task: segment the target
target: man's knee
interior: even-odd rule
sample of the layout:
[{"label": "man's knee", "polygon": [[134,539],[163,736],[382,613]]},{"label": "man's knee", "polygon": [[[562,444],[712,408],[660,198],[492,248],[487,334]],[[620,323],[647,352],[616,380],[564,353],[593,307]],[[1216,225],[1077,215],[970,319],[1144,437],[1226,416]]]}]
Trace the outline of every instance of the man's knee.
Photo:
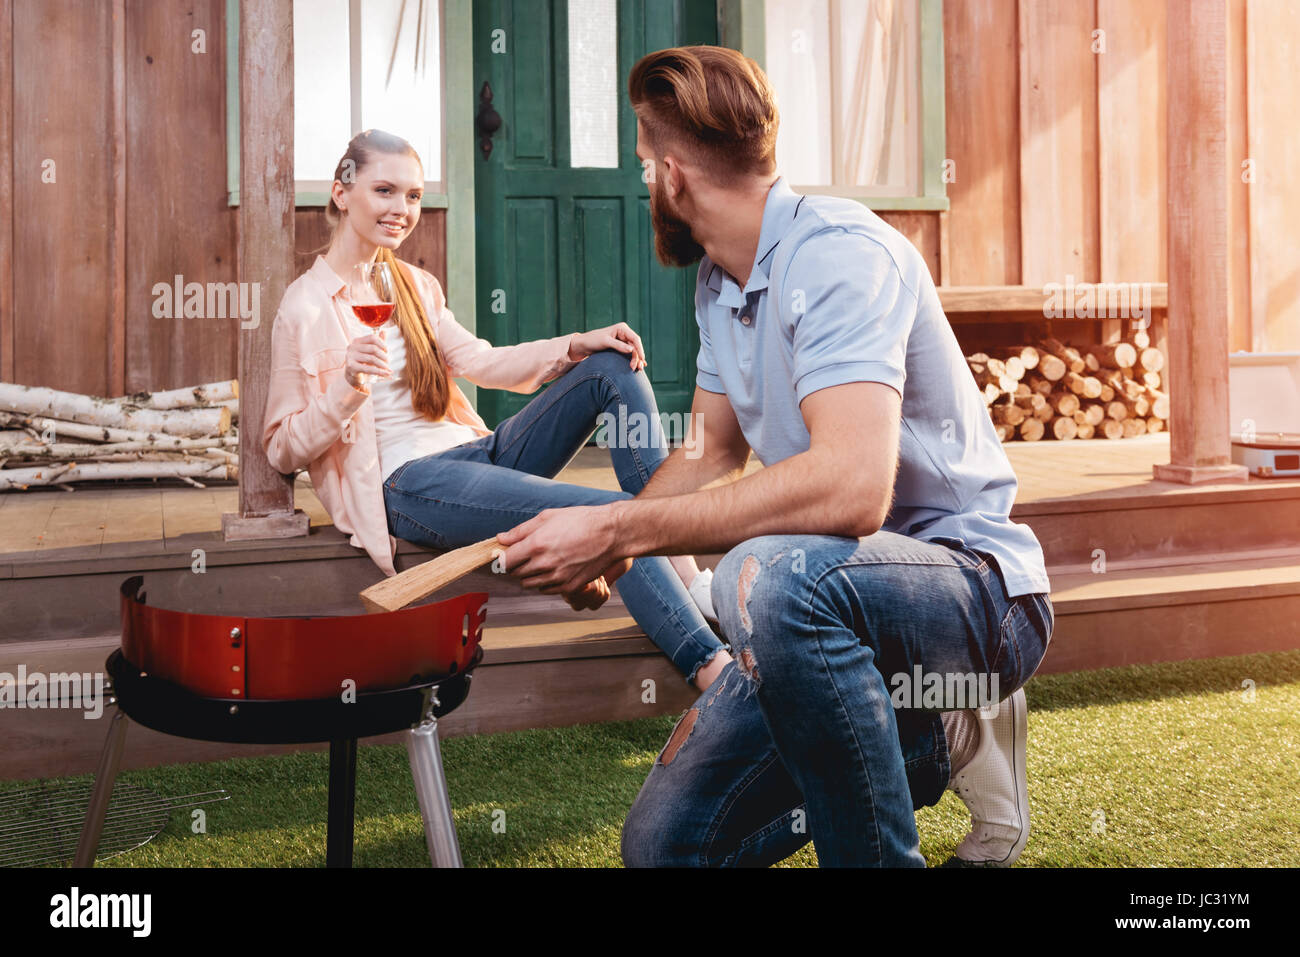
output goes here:
[{"label": "man's knee", "polygon": [[804,555],[797,536],[771,535],[748,539],[729,551],[718,565],[712,581],[711,594],[714,609],[728,638],[747,637],[754,632],[754,614],[757,608],[776,597],[789,595],[792,574],[805,570],[798,567]]},{"label": "man's knee", "polygon": [[634,803],[623,824],[620,843],[620,852],[624,866],[628,868],[673,867],[688,866],[689,862],[676,853],[667,838],[672,828],[662,818],[663,806],[639,797]]}]

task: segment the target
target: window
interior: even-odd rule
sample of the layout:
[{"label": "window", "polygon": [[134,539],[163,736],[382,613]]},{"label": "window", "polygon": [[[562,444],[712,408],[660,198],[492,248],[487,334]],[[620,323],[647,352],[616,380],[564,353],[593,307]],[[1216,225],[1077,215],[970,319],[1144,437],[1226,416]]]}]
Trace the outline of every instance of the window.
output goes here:
[{"label": "window", "polygon": [[[423,206],[446,205],[444,182],[443,53],[443,0],[294,0],[294,163],[298,206],[327,205],[334,170],[352,136],[364,129],[379,128],[408,140],[420,156],[426,179]],[[227,3],[233,85],[230,188],[232,205],[238,203],[238,2],[231,0]]]},{"label": "window", "polygon": [[[939,0],[761,0],[761,4],[747,4],[750,16],[762,15],[762,59],[777,96],[781,117],[777,148],[777,162],[793,188],[799,191],[856,197],[874,208],[948,208],[943,182],[943,93],[942,12]],[[749,33],[746,42],[752,44],[758,35]]]}]

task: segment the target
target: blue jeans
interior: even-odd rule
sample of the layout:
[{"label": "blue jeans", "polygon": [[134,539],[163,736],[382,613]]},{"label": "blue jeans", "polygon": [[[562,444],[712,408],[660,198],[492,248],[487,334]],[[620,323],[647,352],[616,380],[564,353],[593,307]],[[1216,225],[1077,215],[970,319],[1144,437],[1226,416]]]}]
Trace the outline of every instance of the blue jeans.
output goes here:
[{"label": "blue jeans", "polygon": [[[940,800],[949,778],[948,752],[939,712],[963,707],[990,706],[1020,687],[1037,669],[1050,639],[1054,612],[1045,593],[1009,598],[993,560],[953,539],[927,542],[883,530],[860,540],[826,536],[777,535],[754,538],[729,551],[715,572],[713,603],[735,659],[685,714],[656,760],[624,825],[621,851],[628,866],[766,866],[790,855],[812,838],[822,866],[923,866],[913,811]],[[910,689],[926,685],[930,675],[953,676],[952,690],[941,699],[916,699]],[[962,688],[980,684],[992,700],[956,700]]]},{"label": "blue jeans", "polygon": [[[527,521],[545,509],[604,504],[638,494],[668,454],[651,385],[643,371],[632,371],[624,354],[609,349],[590,356],[557,379],[492,434],[448,450],[409,461],[393,471],[383,485],[390,534],[432,548],[449,549],[481,541]],[[636,622],[689,681],[722,647],[666,557],[638,558],[614,586]],[[611,460],[622,492],[595,489],[551,480],[571,461],[592,434],[602,411],[620,418],[619,405],[626,407],[625,420],[634,423],[637,412],[647,417],[650,426],[645,444],[610,441]]]}]

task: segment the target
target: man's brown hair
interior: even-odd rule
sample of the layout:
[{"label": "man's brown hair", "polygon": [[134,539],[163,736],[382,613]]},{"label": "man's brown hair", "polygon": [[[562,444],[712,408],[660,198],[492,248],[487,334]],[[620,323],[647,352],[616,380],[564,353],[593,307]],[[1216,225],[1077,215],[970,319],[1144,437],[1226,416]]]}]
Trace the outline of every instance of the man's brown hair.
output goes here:
[{"label": "man's brown hair", "polygon": [[644,56],[632,69],[628,83],[629,96],[650,143],[661,156],[676,148],[699,167],[716,183],[735,173],[767,174],[775,171],[775,152],[779,115],[769,80],[755,61],[732,49],[713,45],[668,48]]}]

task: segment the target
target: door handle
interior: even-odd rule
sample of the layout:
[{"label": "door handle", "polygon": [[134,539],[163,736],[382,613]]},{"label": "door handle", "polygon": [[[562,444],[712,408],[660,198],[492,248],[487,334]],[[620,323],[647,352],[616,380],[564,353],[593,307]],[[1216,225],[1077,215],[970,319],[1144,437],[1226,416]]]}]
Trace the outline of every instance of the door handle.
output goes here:
[{"label": "door handle", "polygon": [[489,83],[485,81],[481,87],[479,109],[475,119],[476,126],[481,136],[479,145],[485,160],[489,159],[493,146],[492,138],[502,125],[502,118],[493,107],[493,94]]}]

